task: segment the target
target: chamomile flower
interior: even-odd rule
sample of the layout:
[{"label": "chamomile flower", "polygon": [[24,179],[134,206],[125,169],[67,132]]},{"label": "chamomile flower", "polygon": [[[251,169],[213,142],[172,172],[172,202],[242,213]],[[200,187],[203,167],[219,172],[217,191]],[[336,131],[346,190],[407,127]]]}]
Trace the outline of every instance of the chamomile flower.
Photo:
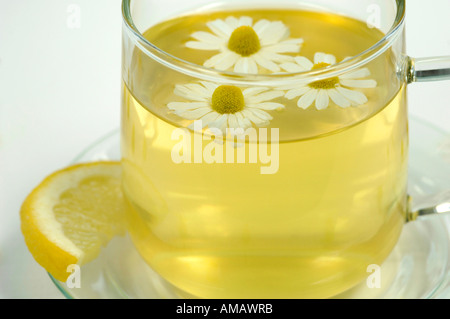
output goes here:
[{"label": "chamomile flower", "polygon": [[256,74],[259,72],[259,66],[272,72],[278,72],[281,70],[278,64],[292,60],[292,57],[283,53],[298,53],[304,40],[300,38],[289,38],[290,33],[289,28],[280,21],[269,21],[265,19],[260,20],[253,24],[253,19],[245,16],[238,18],[231,16],[224,20],[218,19],[207,23],[208,28],[213,32],[198,31],[190,35],[197,41],[190,41],[186,43],[186,46],[193,49],[219,51],[221,52],[204,62],[204,66],[213,68],[223,71],[232,70],[239,73]]},{"label": "chamomile flower", "polygon": [[[319,110],[326,109],[329,105],[330,99],[337,105],[343,108],[362,105],[368,102],[366,95],[362,92],[354,89],[362,89],[373,88],[377,86],[377,81],[365,78],[371,75],[369,68],[362,68],[336,77],[308,83],[304,83],[297,86],[288,88],[285,98],[292,99],[299,97],[297,104],[299,108],[308,109],[315,101],[315,107]],[[336,63],[336,59],[334,55],[322,53],[316,53],[314,57],[314,63],[304,57],[295,57],[293,62],[283,63],[280,67],[289,72],[303,72],[327,67]]]},{"label": "chamomile flower", "polygon": [[[266,126],[274,118],[266,111],[279,110],[284,109],[285,105],[270,101],[283,96],[284,92],[280,91],[270,90],[264,87],[259,87],[242,89],[236,86],[228,85],[220,85],[209,82],[201,81],[203,82],[176,85],[174,93],[186,100],[182,102],[171,102],[166,106],[177,115],[185,119],[194,121],[200,120],[203,128],[207,126],[210,128],[217,128],[221,130],[225,133],[227,128],[240,128],[245,129],[254,126]],[[191,129],[193,122],[190,126]]]}]

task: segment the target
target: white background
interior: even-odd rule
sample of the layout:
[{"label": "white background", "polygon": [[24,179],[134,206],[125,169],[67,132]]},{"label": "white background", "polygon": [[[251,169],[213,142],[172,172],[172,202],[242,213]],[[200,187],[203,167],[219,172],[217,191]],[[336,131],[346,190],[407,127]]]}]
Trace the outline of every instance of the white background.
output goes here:
[{"label": "white background", "polygon": [[[50,281],[45,271],[35,263],[25,246],[21,235],[18,213],[22,202],[28,193],[46,176],[57,169],[65,166],[88,145],[119,126],[121,47],[121,19],[120,0],[0,0],[0,298],[62,298],[60,294]],[[408,54],[414,57],[450,55],[450,0],[407,0],[407,38]],[[409,89],[410,113],[429,122],[448,133],[450,140],[450,82],[412,84]],[[69,28],[67,23],[72,3],[81,9],[80,28]]]}]

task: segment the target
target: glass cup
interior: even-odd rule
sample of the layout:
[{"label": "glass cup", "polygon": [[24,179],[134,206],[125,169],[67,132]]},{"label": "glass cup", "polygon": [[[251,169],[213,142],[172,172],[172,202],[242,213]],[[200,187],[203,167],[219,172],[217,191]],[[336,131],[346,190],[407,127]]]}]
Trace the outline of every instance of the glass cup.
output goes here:
[{"label": "glass cup", "polygon": [[[394,248],[405,223],[414,220],[420,215],[448,211],[448,205],[411,211],[407,190],[408,143],[407,84],[414,82],[450,79],[450,57],[414,59],[405,54],[404,32],[405,0],[360,0],[349,3],[328,0],[280,1],[223,1],[213,4],[207,0],[178,1],[163,6],[156,0],[124,1],[123,74],[121,141],[124,193],[129,203],[128,230],[135,246],[145,261],[182,296],[205,298],[327,298],[346,291],[367,277],[367,267],[381,264]],[[268,46],[256,24],[262,20],[274,32],[291,24],[290,36],[273,60],[260,58]],[[236,27],[227,34],[227,47],[209,47],[204,43],[221,32],[220,22]],[[219,50],[235,52],[236,60],[220,63]],[[259,30],[257,45],[250,29]],[[299,28],[299,20],[309,23],[310,28]],[[302,20],[295,16],[296,9],[302,10]],[[185,57],[174,54],[180,47]]]}]

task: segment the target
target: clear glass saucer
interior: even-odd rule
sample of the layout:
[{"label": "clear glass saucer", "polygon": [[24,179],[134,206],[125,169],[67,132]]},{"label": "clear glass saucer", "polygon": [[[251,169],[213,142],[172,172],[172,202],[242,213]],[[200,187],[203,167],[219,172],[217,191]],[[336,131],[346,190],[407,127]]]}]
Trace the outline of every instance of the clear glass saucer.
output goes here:
[{"label": "clear glass saucer", "polygon": [[[422,217],[422,219],[406,224],[396,248],[380,268],[381,283],[378,288],[370,288],[366,281],[335,298],[350,299],[446,299],[450,297],[450,216],[436,216]],[[50,275],[51,279],[66,298],[85,299],[131,298],[136,299],[171,299],[180,298],[176,293],[176,289],[151,270],[135,250],[128,236],[114,238],[103,250],[98,258],[81,268],[81,282],[80,287],[71,288],[65,283],[56,280]],[[409,191],[415,207],[425,207],[436,203],[441,195],[448,196],[450,188],[450,136],[427,123],[415,118],[410,118],[410,135],[411,143],[410,152]],[[90,146],[73,161],[76,163],[103,160],[120,160],[120,130],[115,130]]]}]

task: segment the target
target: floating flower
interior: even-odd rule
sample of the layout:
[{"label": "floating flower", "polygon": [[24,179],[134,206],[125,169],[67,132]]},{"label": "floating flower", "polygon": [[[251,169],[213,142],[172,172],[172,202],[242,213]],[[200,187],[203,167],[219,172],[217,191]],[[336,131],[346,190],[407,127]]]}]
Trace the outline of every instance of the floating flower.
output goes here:
[{"label": "floating flower", "polygon": [[186,46],[193,49],[219,51],[220,53],[212,57],[205,62],[204,66],[223,71],[233,68],[233,72],[254,74],[258,74],[258,66],[273,72],[279,72],[281,70],[278,64],[292,60],[292,57],[282,53],[298,53],[303,42],[301,38],[293,39],[289,39],[290,31],[281,21],[269,21],[265,19],[260,20],[254,24],[252,18],[244,16],[239,19],[231,16],[224,20],[220,19],[212,21],[206,24],[213,33],[201,31],[196,32],[191,35],[196,41],[190,41],[186,43]]},{"label": "floating flower", "polygon": [[188,101],[182,102],[172,102],[167,105],[175,114],[185,119],[194,121],[201,120],[203,127],[217,128],[225,132],[227,128],[241,128],[245,130],[253,125],[260,126],[268,125],[273,118],[267,111],[284,109],[285,105],[269,101],[282,96],[285,92],[270,90],[264,87],[250,88],[242,89],[236,86],[228,85],[220,85],[203,81],[198,83],[193,83],[180,85],[176,85],[174,93]]},{"label": "floating flower", "polygon": [[[297,86],[288,88],[285,97],[289,99],[300,97],[297,103],[298,107],[306,109],[315,101],[315,105],[318,110],[326,109],[329,105],[330,99],[337,105],[343,108],[365,104],[368,100],[365,94],[353,89],[366,88],[373,88],[377,86],[377,81],[370,79],[362,79],[367,77],[371,74],[368,68],[362,68],[339,76],[314,82],[304,83]],[[314,70],[324,68],[332,65],[336,63],[336,59],[332,54],[316,53],[314,57],[314,63],[304,57],[295,57],[293,62],[282,63],[281,67],[285,70],[292,73]]]}]

